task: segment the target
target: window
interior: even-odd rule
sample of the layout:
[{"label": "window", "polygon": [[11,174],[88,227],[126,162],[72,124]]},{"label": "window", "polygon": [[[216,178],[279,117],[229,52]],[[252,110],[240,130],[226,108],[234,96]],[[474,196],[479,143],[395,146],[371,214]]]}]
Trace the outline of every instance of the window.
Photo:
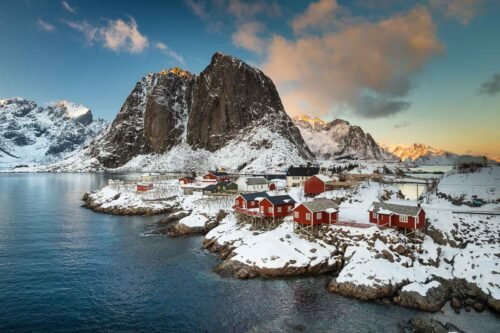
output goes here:
[{"label": "window", "polygon": [[268,210],[269,213],[272,213],[273,211],[273,207],[269,207]]},{"label": "window", "polygon": [[294,218],[299,218],[299,212],[297,211],[295,212],[294,213]]},{"label": "window", "polygon": [[415,220],[415,225],[418,225],[419,223],[419,217],[416,217]]},{"label": "window", "polygon": [[316,218],[319,219],[323,218],[322,217],[322,213],[320,212],[316,214]]},{"label": "window", "polygon": [[265,207],[261,206],[260,209],[263,214],[265,211]]},{"label": "window", "polygon": [[277,207],[277,212],[280,213],[282,212],[282,207]]},{"label": "window", "polygon": [[408,222],[408,216],[404,215],[401,215],[400,218],[400,222],[406,222],[404,223]]},{"label": "window", "polygon": [[373,213],[373,218],[376,219],[378,218],[378,214],[377,213]]},{"label": "window", "polygon": [[291,211],[292,209],[291,205],[290,207],[289,205],[287,208],[288,211]]},{"label": "window", "polygon": [[311,220],[311,214],[310,213],[306,213],[306,220]]}]

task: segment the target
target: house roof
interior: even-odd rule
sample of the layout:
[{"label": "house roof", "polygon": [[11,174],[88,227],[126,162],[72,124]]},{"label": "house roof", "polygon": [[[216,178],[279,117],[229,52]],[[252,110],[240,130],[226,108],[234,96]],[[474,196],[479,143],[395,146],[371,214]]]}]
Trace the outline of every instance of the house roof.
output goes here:
[{"label": "house roof", "polygon": [[322,182],[326,183],[334,181],[329,177],[325,175],[321,174],[316,174],[318,175],[313,175],[316,177],[322,181]]},{"label": "house roof", "polygon": [[320,169],[319,167],[310,166],[306,167],[307,166],[301,166],[297,167],[291,166],[288,170],[286,175],[289,176],[311,176],[315,175],[319,173]]},{"label": "house roof", "polygon": [[231,182],[223,181],[219,181],[221,182],[217,182],[216,186],[226,186]]},{"label": "house roof", "polygon": [[417,216],[421,209],[421,207],[415,206],[404,205],[384,203],[377,202],[373,202],[369,210],[375,213],[386,214],[392,214],[413,216]]},{"label": "house roof", "polygon": [[249,193],[241,194],[241,195],[245,201],[253,201],[257,199],[255,198],[267,198],[270,196],[266,193],[268,192],[252,192],[254,193]]},{"label": "house roof", "polygon": [[249,185],[255,185],[266,184],[268,183],[266,179],[267,178],[261,177],[248,177],[246,180],[246,184]]},{"label": "house roof", "polygon": [[226,176],[229,174],[225,172],[214,172],[210,171],[207,173],[210,173],[216,176]]},{"label": "house roof", "polygon": [[291,204],[295,204],[295,200],[294,200],[288,195],[280,195],[278,196],[268,196],[267,198],[272,204],[277,206],[282,205]]},{"label": "house roof", "polygon": [[317,212],[330,210],[327,212],[335,212],[331,210],[333,209],[336,211],[338,210],[338,206],[335,202],[334,200],[323,198],[319,199],[316,199],[312,201],[306,202],[301,203],[312,212]]},{"label": "house roof", "polygon": [[217,189],[217,185],[216,184],[213,184],[206,186],[202,189],[205,190],[212,191]]}]

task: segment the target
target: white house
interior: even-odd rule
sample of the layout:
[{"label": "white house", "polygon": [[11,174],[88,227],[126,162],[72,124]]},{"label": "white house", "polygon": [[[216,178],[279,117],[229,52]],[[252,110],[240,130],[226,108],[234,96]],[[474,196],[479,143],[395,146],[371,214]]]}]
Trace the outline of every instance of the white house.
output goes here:
[{"label": "white house", "polygon": [[268,182],[265,177],[260,176],[258,177],[250,177],[240,176],[235,182],[238,186],[238,191],[243,192],[250,192],[267,191],[268,189]]}]

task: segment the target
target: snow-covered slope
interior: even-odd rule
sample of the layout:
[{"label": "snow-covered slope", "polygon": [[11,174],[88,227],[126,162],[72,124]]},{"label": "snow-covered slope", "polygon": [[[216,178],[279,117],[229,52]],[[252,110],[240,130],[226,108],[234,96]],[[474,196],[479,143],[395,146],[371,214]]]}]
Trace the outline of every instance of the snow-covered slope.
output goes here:
[{"label": "snow-covered slope", "polygon": [[427,145],[418,143],[415,143],[411,145],[404,145],[384,146],[385,150],[399,158],[404,162],[412,162],[421,165],[452,165],[459,155],[440,149],[431,147]]},{"label": "snow-covered slope", "polygon": [[98,169],[128,170],[181,171],[191,170],[202,171],[218,167],[245,172],[285,171],[291,164],[305,164],[315,159],[305,143],[299,131],[285,111],[273,82],[260,71],[231,56],[216,52],[206,69],[197,75],[176,68],[158,73],[149,74],[138,82],[106,133],[84,150],[48,168],[54,171],[92,171]]},{"label": "snow-covered slope", "polygon": [[91,111],[86,107],[66,101],[56,102],[44,107],[38,105],[34,102],[23,98],[0,99],[0,169],[26,164],[51,163],[60,160],[102,132],[108,124],[102,119],[93,120]]},{"label": "snow-covered slope", "polygon": [[382,149],[381,149],[369,133],[365,133],[359,126],[354,126],[343,120],[339,119],[329,122],[325,122],[317,118],[311,118],[307,116],[294,117],[294,121],[311,151],[315,154],[318,159],[323,160],[357,159],[388,160],[394,158]]}]

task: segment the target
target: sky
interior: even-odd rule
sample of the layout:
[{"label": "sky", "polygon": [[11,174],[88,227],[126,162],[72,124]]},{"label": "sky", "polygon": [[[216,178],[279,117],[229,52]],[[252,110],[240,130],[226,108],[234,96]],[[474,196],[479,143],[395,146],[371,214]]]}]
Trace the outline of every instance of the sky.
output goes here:
[{"label": "sky", "polygon": [[291,1],[202,0],[153,1],[0,0],[0,98],[24,97],[42,104],[63,99],[87,105],[96,116],[112,120],[137,81],[148,73],[178,66],[197,74],[207,66],[214,52],[219,51],[235,56],[263,70],[276,84],[286,110],[292,116],[305,114],[327,120],[341,118],[360,126],[382,144],[409,144],[417,142],[459,153],[485,154],[492,158],[500,157],[500,0],[345,0]]}]

